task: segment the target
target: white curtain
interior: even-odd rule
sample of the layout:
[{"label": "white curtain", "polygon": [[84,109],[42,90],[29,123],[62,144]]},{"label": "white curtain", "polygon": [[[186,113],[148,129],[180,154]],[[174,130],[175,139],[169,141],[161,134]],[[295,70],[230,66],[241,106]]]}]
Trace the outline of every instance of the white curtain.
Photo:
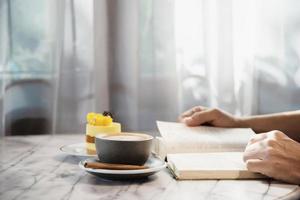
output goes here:
[{"label": "white curtain", "polygon": [[121,118],[130,129],[154,129],[155,120],[176,120],[177,115],[186,109],[196,105],[201,105],[221,108],[238,115],[260,114],[300,109],[300,92],[299,77],[300,71],[299,52],[299,19],[300,5],[298,1],[241,0],[189,0],[185,1],[175,0],[163,1],[112,1],[114,20],[109,22],[113,24],[113,60],[111,78],[113,87],[110,91],[112,96],[111,107]]},{"label": "white curtain", "polygon": [[[300,14],[300,2],[295,0],[184,0],[151,0],[93,0],[83,1],[79,0],[45,1],[49,3],[41,6],[61,9],[63,17],[55,19],[55,25],[43,18],[39,19],[56,34],[47,35],[38,44],[43,47],[50,47],[54,44],[63,44],[60,49],[52,48],[56,53],[50,58],[46,56],[46,67],[60,60],[59,69],[51,74],[52,83],[55,87],[53,98],[53,125],[55,133],[84,133],[86,112],[109,110],[115,114],[115,119],[121,122],[124,130],[131,131],[155,130],[155,120],[175,120],[182,111],[196,105],[201,105],[221,108],[238,115],[259,114],[300,109]],[[1,41],[0,60],[3,68],[7,69],[12,60],[6,58],[7,35],[12,39],[7,28],[6,4],[1,1],[0,36]],[[2,87],[1,100],[5,99],[4,73],[2,71]],[[28,26],[25,32],[29,32],[35,28]],[[48,15],[53,16],[57,15],[49,9]],[[24,0],[23,6],[28,5],[30,0]],[[5,104],[1,115],[5,116]],[[45,52],[52,52],[46,48],[43,48]],[[22,8],[29,10],[33,8]]]},{"label": "white curtain", "polygon": [[[57,92],[57,111],[54,116],[56,124],[55,129],[55,133],[64,133],[69,132],[73,133],[84,132],[85,114],[94,110],[95,98],[95,80],[93,75],[95,71],[94,58],[94,9],[93,1],[69,0],[64,0],[64,17],[62,29],[64,44],[63,42],[62,56],[59,74]],[[100,73],[97,77],[101,78]],[[61,23],[60,21],[56,23]]]},{"label": "white curtain", "polygon": [[[55,124],[53,117],[55,113],[57,80],[61,53],[61,27],[62,23],[56,23],[62,21],[63,5],[58,1],[50,1],[28,0],[24,1],[16,0],[2,0],[0,3],[0,66],[0,77],[1,93],[0,97],[1,127],[1,135],[13,134],[23,132],[23,134],[46,133],[50,133]],[[35,130],[30,127],[38,127],[39,130]]]},{"label": "white curtain", "polygon": [[175,53],[174,23],[173,19],[174,13],[174,6],[173,2],[167,1],[146,1],[131,0],[127,1],[107,1],[110,12],[108,16],[108,23],[110,31],[111,58],[110,71],[110,108],[116,115],[127,130],[155,130],[155,120],[176,120],[178,112],[178,94],[178,81],[176,68]]},{"label": "white curtain", "polygon": [[[261,1],[245,0],[208,1],[204,0],[200,1],[189,0],[191,1],[176,1],[177,10],[176,14],[177,51],[177,64],[187,74],[182,80],[183,91],[191,91],[192,95],[183,97],[188,102],[194,99],[196,105],[203,102],[210,106],[216,106],[237,114],[250,115],[299,109],[299,97],[300,93],[299,80],[300,67],[299,56],[299,18],[300,5],[298,1],[285,1],[279,0],[273,1],[265,0]],[[193,80],[198,68],[198,78]],[[190,106],[189,102],[186,107]]]}]

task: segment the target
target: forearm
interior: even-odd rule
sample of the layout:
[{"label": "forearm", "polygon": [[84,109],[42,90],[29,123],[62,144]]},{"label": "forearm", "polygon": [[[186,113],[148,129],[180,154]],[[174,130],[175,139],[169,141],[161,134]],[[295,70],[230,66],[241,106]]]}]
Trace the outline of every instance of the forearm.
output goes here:
[{"label": "forearm", "polygon": [[243,117],[239,119],[239,123],[241,127],[248,127],[253,129],[256,133],[267,132],[273,130],[279,130],[285,133],[290,137],[298,141],[299,143],[300,139],[300,110],[298,111],[286,112],[274,114],[264,115],[255,116],[247,117]]}]

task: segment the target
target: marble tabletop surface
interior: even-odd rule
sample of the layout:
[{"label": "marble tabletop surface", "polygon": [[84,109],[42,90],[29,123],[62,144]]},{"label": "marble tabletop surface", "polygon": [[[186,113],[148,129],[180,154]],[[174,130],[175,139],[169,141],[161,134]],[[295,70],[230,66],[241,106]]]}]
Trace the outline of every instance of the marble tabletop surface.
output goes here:
[{"label": "marble tabletop surface", "polygon": [[144,180],[118,181],[111,181],[98,178],[85,172],[78,167],[78,162],[83,158],[67,155],[59,151],[59,147],[63,145],[81,142],[85,139],[83,135],[58,135],[52,136],[48,135],[46,136],[24,136],[4,137],[0,138],[0,200],[7,200],[48,199],[53,200],[60,199],[64,200],[73,199],[131,199],[181,199],[241,199],[245,200],[250,199],[300,199],[299,186],[271,180],[220,180],[176,181],[166,169]]}]

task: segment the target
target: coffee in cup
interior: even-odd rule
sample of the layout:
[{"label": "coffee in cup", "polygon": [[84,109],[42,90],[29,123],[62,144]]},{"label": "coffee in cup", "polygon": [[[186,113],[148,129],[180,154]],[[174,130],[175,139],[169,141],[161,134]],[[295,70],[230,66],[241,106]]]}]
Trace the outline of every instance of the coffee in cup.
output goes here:
[{"label": "coffee in cup", "polygon": [[153,137],[149,135],[140,133],[117,133],[119,134],[100,135],[95,138],[96,151],[99,159],[102,162],[119,164],[123,164],[142,165],[146,162],[151,152],[152,143]]}]

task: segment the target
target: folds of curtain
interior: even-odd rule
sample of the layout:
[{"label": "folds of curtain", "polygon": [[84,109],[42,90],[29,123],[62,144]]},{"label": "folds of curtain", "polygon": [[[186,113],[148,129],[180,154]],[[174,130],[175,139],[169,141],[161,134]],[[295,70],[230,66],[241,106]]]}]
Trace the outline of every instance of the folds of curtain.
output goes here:
[{"label": "folds of curtain", "polygon": [[174,35],[173,31],[174,24],[172,19],[174,14],[173,1],[145,1],[131,0],[129,1],[108,1],[109,15],[108,21],[110,29],[110,61],[111,59],[109,74],[110,90],[110,108],[116,114],[117,118],[123,125],[126,130],[155,130],[155,120],[176,120],[176,116],[178,112],[178,86],[175,59]]},{"label": "folds of curtain", "polygon": [[62,56],[59,72],[57,103],[57,110],[55,118],[56,124],[56,132],[61,133],[71,132],[74,133],[84,132],[85,115],[89,112],[94,110],[94,98],[95,93],[93,84],[96,78],[101,78],[102,75],[94,76],[95,69],[94,64],[94,38],[93,1],[65,0],[64,3],[64,25],[60,31],[64,33]]},{"label": "folds of curtain", "polygon": [[69,13],[69,22],[64,27],[74,32],[65,35],[65,63],[61,68],[68,73],[61,75],[60,108],[59,127],[69,129],[68,124],[77,121],[78,126],[74,130],[81,130],[86,112],[93,110],[100,112],[104,109],[108,109],[115,113],[116,119],[122,123],[125,130],[154,130],[156,120],[176,120],[177,115],[184,110],[196,105],[219,107],[235,114],[244,115],[276,112],[300,108],[297,102],[299,95],[299,50],[296,44],[299,40],[297,24],[299,7],[296,1],[276,0],[276,5],[270,1],[235,0],[221,1],[216,0],[160,1],[117,0],[95,1],[89,5],[76,0],[72,2],[76,14]]},{"label": "folds of curtain", "polygon": [[211,1],[204,0],[200,1],[195,0],[191,0],[186,2],[176,1],[176,23],[177,65],[180,69],[181,73],[182,97],[183,110],[195,105],[200,105],[212,107],[218,107],[235,114],[251,114],[253,106],[253,66],[248,62],[252,55],[250,51],[246,52],[244,51],[251,48],[251,36],[247,35],[247,31],[243,32],[245,28],[251,27],[251,22],[241,14],[247,10],[251,15],[253,11],[250,3],[243,0],[239,6],[237,1],[219,1],[215,0]]},{"label": "folds of curtain", "polygon": [[0,119],[0,137],[3,133],[4,131],[3,123],[4,125],[3,110],[3,98],[4,94],[3,93],[4,89],[3,78],[4,80],[4,75],[3,70],[4,72],[4,66],[6,62],[8,50],[9,50],[8,41],[8,35],[7,28],[1,28],[2,27],[6,27],[8,26],[7,21],[7,6],[6,2],[2,1],[0,1]]},{"label": "folds of curtain", "polygon": [[[179,113],[195,105],[219,107],[233,113],[242,115],[257,114],[299,109],[300,89],[299,36],[299,2],[276,0],[276,4],[272,1],[232,0],[225,1],[213,0],[189,0],[185,1],[173,0],[162,1],[158,0],[149,1],[129,0],[109,0],[97,1],[65,0],[61,6],[64,17],[55,19],[59,26],[45,22],[53,32],[51,38],[57,34],[56,42],[60,42],[59,33],[63,33],[63,46],[58,48],[49,65],[57,66],[60,61],[57,77],[54,81],[55,90],[54,101],[54,124],[56,133],[77,132],[84,132],[85,116],[90,111],[101,112],[107,109],[115,113],[116,120],[121,122],[125,130],[155,130],[155,120],[166,120],[175,121]],[[3,50],[6,44],[1,42],[0,57],[0,65],[6,62],[6,56]],[[6,27],[5,12],[1,12],[0,28]],[[6,41],[7,33],[1,28],[0,35],[1,41]],[[1,0],[0,5],[1,11],[5,8]],[[50,5],[58,7],[57,1]]]},{"label": "folds of curtain", "polygon": [[1,111],[1,123],[2,127],[1,134],[11,135],[20,134],[37,134],[50,133],[53,129],[55,123],[53,123],[54,110],[56,99],[55,92],[57,76],[57,69],[59,62],[61,37],[60,32],[57,32],[59,23],[55,23],[61,20],[61,7],[59,1],[39,1],[31,0],[23,1],[14,0],[10,1],[0,1],[1,14],[0,23],[0,49],[1,47],[0,55],[1,61],[0,65],[1,87],[1,94],[0,99],[2,108]]},{"label": "folds of curtain", "polygon": [[[20,134],[22,127],[19,123],[12,124],[20,118],[23,125],[29,118],[32,122],[25,134],[41,133],[80,133],[84,132],[86,114],[92,111],[101,112],[109,109],[109,103],[108,84],[107,80],[109,67],[105,61],[109,52],[103,46],[108,39],[105,33],[106,26],[107,8],[105,1],[91,1],[85,2],[77,0],[53,1],[46,0],[42,1],[31,0],[21,1],[0,1],[1,27],[0,31],[1,47],[0,53],[1,87],[1,118],[2,134],[5,134],[7,127],[18,127],[18,130],[7,134]],[[48,124],[44,130],[39,127],[40,123],[37,119],[46,119]],[[12,89],[7,89],[11,81],[17,86]],[[17,14],[24,16],[21,21],[16,18]],[[46,112],[37,112],[36,107]],[[12,111],[20,110],[21,107],[23,111],[17,113]],[[44,89],[44,81],[48,86]],[[28,26],[31,22],[35,26]],[[46,88],[50,88],[49,92]]]},{"label": "folds of curtain", "polygon": [[184,96],[183,104],[185,108],[199,104],[222,108],[232,113],[244,115],[268,113],[299,109],[299,84],[297,83],[300,66],[299,59],[299,48],[295,45],[299,40],[298,20],[299,3],[295,1],[262,1],[239,0],[220,1],[216,0],[206,1],[189,0],[184,2],[176,1],[176,23],[177,64],[181,69],[181,77]]},{"label": "folds of curtain", "polygon": [[[64,59],[61,67],[59,95],[58,100],[58,129],[62,132],[73,129],[74,131],[83,130],[86,113],[90,111],[100,112],[104,110],[109,110],[113,112],[117,121],[121,122],[125,131],[132,131],[155,130],[155,120],[176,120],[178,112],[180,93],[178,89],[178,79],[175,59],[174,14],[174,1],[140,1],[136,0],[122,1],[115,0],[95,1],[90,5],[75,0],[66,6]],[[92,9],[92,16],[87,15],[90,11],[83,9],[83,7]],[[80,23],[83,18],[85,23]],[[62,73],[66,69],[66,74]],[[92,22],[90,27],[89,22]]]}]

